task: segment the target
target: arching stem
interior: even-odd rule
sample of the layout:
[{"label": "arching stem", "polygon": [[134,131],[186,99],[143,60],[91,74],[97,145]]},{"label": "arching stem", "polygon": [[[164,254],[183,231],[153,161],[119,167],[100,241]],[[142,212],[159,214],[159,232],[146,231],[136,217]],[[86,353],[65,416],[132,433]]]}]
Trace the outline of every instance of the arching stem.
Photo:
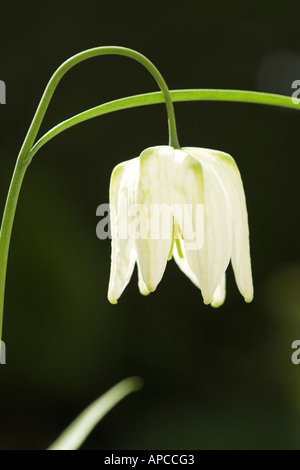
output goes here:
[{"label": "arching stem", "polygon": [[175,148],[179,148],[173,104],[170,95],[168,88],[162,76],[155,66],[143,55],[133,50],[121,47],[113,46],[95,48],[84,51],[70,58],[59,67],[50,80],[41,99],[19,154],[11,182],[3,215],[0,236],[0,341],[2,336],[4,300],[7,264],[11,235],[16,208],[21,187],[24,176],[31,159],[27,157],[33,145],[50,102],[56,88],[63,76],[73,67],[83,61],[93,57],[105,55],[119,55],[128,57],[141,63],[151,74],[155,79],[163,94],[166,104],[168,117],[169,135],[169,144]]}]

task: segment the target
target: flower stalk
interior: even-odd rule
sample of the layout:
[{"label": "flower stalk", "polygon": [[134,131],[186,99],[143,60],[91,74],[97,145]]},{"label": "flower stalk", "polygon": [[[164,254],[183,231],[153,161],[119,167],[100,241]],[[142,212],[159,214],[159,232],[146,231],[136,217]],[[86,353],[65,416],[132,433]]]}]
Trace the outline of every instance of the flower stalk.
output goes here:
[{"label": "flower stalk", "polygon": [[[289,96],[259,92],[241,90],[203,89],[184,89],[180,90],[170,90],[171,100],[175,102],[209,101],[228,102],[236,102],[272,106],[296,110],[300,111],[300,104],[295,104]],[[103,104],[89,109],[74,116],[62,122],[51,129],[42,136],[31,149],[28,156],[28,160],[32,160],[35,155],[42,147],[56,136],[76,125],[91,119],[114,112],[138,107],[164,103],[164,95],[160,92],[152,92],[123,98],[109,102]]]}]

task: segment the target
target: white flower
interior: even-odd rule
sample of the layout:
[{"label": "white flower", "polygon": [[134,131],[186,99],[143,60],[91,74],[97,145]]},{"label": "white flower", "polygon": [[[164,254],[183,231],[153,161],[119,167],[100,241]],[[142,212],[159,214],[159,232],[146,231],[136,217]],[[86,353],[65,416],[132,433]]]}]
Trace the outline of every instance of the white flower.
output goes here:
[{"label": "white flower", "polygon": [[[180,268],[201,291],[205,303],[216,307],[222,304],[225,298],[225,272],[231,259],[236,281],[239,289],[247,302],[253,299],[253,289],[249,245],[249,236],[247,212],[243,186],[239,171],[233,158],[228,154],[214,150],[198,148],[183,148],[179,150],[169,146],[159,146],[147,149],[137,158],[121,163],[113,170],[110,187],[112,250],[111,272],[108,293],[108,298],[111,303],[116,303],[130,279],[136,262],[137,264],[140,292],[145,295],[154,291],[161,280],[168,260],[173,256]],[[182,221],[177,209],[184,206],[189,207],[199,206],[204,208],[202,223],[203,243],[191,249],[187,226]],[[164,204],[172,209],[164,214],[163,224],[167,232],[157,238],[152,236],[154,216],[151,208]],[[133,236],[131,231],[128,236],[120,236],[126,223],[140,229],[140,236]],[[137,205],[140,209],[139,220],[134,220],[131,208]],[[200,232],[193,214],[190,219],[193,228]]]}]

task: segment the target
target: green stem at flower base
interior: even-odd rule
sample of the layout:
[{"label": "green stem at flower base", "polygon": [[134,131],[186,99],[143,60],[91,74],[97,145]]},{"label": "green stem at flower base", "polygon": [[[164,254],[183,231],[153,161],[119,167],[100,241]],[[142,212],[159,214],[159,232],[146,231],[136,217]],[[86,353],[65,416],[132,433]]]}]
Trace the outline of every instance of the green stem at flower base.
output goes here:
[{"label": "green stem at flower base", "polygon": [[[69,59],[58,69],[50,80],[43,95],[23,144],[16,163],[4,211],[0,235],[0,341],[2,337],[2,330],[5,284],[9,247],[14,218],[18,199],[23,179],[27,168],[33,157],[39,149],[54,137],[65,130],[79,123],[95,117],[116,111],[140,106],[156,104],[165,102],[167,107],[169,126],[170,145],[179,149],[174,111],[172,102],[189,101],[226,101],[262,104],[289,108],[300,110],[300,104],[294,103],[290,97],[265,93],[234,90],[181,90],[169,91],[161,75],[150,61],[140,54],[129,49],[118,47],[101,47],[82,52]],[[59,124],[49,131],[34,145],[34,142],[49,104],[55,90],[62,77],[75,65],[89,58],[106,54],[122,55],[136,60],[146,67],[156,80],[162,91],[129,97],[103,104],[79,114]]]}]

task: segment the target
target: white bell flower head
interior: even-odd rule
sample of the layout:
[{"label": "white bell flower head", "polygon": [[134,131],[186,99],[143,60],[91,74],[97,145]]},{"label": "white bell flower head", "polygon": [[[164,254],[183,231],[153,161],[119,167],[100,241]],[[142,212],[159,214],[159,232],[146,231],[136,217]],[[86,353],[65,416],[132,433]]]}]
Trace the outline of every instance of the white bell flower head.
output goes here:
[{"label": "white bell flower head", "polygon": [[187,148],[175,149],[169,146],[158,146],[144,150],[139,157],[122,163],[115,167],[112,174],[110,186],[110,209],[112,244],[111,270],[108,293],[108,298],[111,303],[116,303],[123,292],[131,277],[136,263],[138,272],[138,283],[140,292],[145,295],[154,291],[161,280],[168,261],[173,257],[182,271],[201,291],[205,304],[210,304],[215,307],[222,305],[225,299],[225,272],[231,259],[237,285],[246,302],[253,300],[253,290],[249,243],[248,219],[244,191],[240,174],[234,159],[228,154],[214,150],[198,148]]}]

